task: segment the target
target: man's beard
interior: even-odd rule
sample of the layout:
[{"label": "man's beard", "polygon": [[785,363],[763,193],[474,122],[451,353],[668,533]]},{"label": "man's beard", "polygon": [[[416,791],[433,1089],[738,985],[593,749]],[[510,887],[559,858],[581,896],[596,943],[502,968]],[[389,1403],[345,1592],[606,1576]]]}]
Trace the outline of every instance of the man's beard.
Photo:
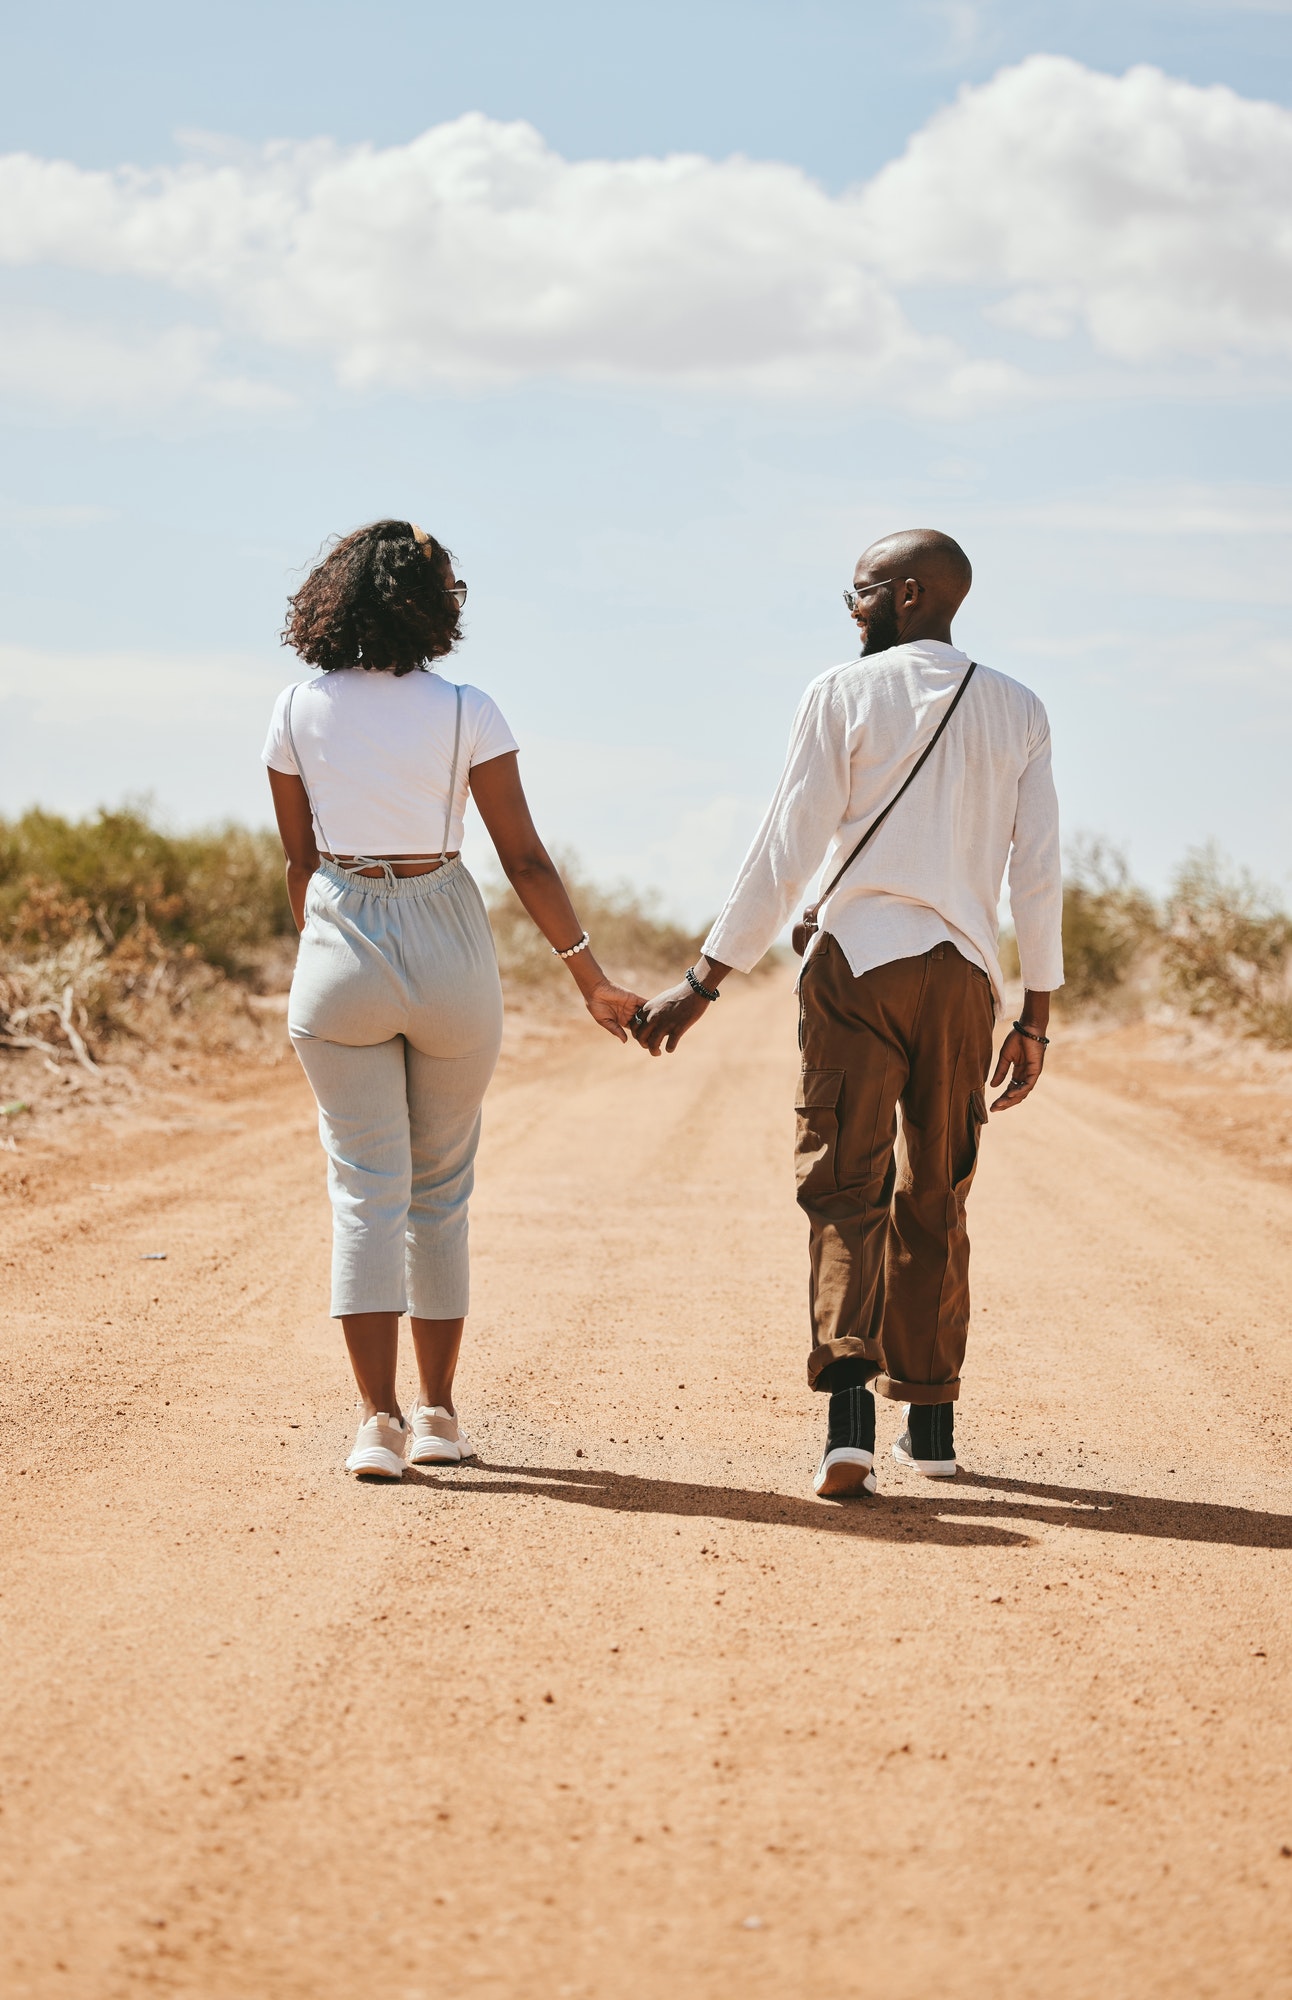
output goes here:
[{"label": "man's beard", "polygon": [[878,600],[869,617],[861,652],[861,657],[877,654],[890,649],[900,643],[900,632],[893,598],[891,594]]}]

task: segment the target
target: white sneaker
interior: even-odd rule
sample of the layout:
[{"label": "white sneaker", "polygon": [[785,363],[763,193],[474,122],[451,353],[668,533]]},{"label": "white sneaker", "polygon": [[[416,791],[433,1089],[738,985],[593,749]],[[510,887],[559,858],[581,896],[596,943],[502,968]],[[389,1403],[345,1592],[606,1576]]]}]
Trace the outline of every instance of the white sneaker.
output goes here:
[{"label": "white sneaker", "polygon": [[372,1477],[395,1480],[402,1478],[405,1453],[409,1436],[409,1427],[403,1419],[392,1419],[388,1413],[378,1413],[363,1421],[359,1426],[354,1447],[346,1461],[346,1470],[361,1477]]},{"label": "white sneaker", "polygon": [[[958,1467],[953,1445],[949,1456],[923,1458],[915,1456],[912,1446],[910,1428],[911,1405],[903,1405],[903,1414],[906,1419],[906,1428],[892,1446],[893,1457],[899,1464],[915,1470],[928,1478],[956,1478]],[[943,1422],[932,1426],[933,1435],[950,1433],[950,1423]],[[953,1405],[934,1406],[939,1410],[951,1410]]]},{"label": "white sneaker", "polygon": [[477,1458],[476,1450],[457,1417],[441,1406],[429,1406],[418,1404],[410,1414],[412,1442],[408,1461],[415,1465],[441,1463],[454,1464]]},{"label": "white sneaker", "polygon": [[819,1497],[843,1498],[875,1493],[877,1489],[873,1453],[859,1447],[841,1446],[825,1451],[813,1481],[814,1490]]}]

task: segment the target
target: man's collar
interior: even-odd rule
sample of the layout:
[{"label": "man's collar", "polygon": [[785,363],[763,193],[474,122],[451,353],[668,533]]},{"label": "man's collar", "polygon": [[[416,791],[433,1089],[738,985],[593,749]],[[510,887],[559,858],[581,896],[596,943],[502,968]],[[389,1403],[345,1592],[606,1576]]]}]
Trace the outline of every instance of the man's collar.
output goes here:
[{"label": "man's collar", "polygon": [[[904,651],[914,653],[921,652],[933,656],[939,663],[951,665],[968,662],[968,656],[953,644],[929,639],[921,639],[902,643],[895,647],[888,649],[889,653]],[[882,658],[886,655],[876,655],[869,657]]]}]

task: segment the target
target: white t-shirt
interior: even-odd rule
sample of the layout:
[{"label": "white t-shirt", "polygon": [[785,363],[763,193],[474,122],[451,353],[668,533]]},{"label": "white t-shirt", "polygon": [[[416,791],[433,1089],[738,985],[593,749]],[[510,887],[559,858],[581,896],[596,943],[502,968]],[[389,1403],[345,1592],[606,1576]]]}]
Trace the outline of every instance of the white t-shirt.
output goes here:
[{"label": "white t-shirt", "polygon": [[[447,836],[445,826],[459,689],[432,671],[416,670],[404,676],[355,668],[324,672],[278,695],[261,758],[273,770],[302,776],[314,808],[314,835],[321,851],[344,855],[430,854],[461,848],[470,769],[519,748],[491,697],[468,684],[461,687],[461,728],[457,771]],[[285,724],[289,697],[295,756]]]}]

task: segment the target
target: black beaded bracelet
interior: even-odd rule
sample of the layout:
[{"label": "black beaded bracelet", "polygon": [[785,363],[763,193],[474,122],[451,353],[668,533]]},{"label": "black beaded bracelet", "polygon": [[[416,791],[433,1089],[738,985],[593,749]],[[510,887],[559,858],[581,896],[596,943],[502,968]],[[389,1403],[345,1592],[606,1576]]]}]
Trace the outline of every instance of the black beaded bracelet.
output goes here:
[{"label": "black beaded bracelet", "polygon": [[1014,1030],[1026,1038],[1046,1048],[1050,1045],[1050,1038],[1044,1034],[1025,1027],[1018,1020],[1013,1023]]},{"label": "black beaded bracelet", "polygon": [[721,996],[719,990],[706,988],[695,975],[689,966],[684,974],[688,983],[695,992],[709,1002],[717,1002]]}]

